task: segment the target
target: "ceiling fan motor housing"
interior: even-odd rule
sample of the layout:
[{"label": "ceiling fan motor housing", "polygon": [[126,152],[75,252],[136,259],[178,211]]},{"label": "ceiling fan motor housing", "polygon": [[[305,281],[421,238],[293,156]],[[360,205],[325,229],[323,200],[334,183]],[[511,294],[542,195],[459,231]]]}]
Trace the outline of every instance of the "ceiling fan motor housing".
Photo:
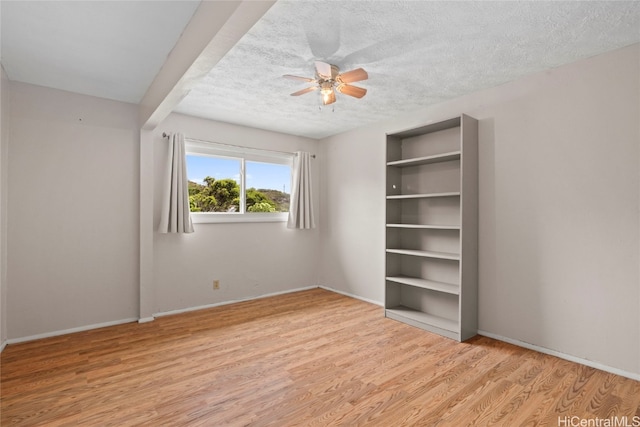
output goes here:
[{"label": "ceiling fan motor housing", "polygon": [[331,90],[331,89],[333,86],[334,82],[331,80],[324,80],[319,83],[321,90]]},{"label": "ceiling fan motor housing", "polygon": [[320,61],[315,61],[315,79],[291,75],[283,75],[287,78],[316,84],[291,94],[293,96],[297,96],[314,91],[319,89],[322,96],[322,104],[327,105],[336,102],[336,96],[335,91],[357,98],[361,98],[367,93],[366,89],[350,85],[349,83],[365,80],[368,78],[367,72],[361,68],[356,69],[340,74],[340,70],[338,66]]}]

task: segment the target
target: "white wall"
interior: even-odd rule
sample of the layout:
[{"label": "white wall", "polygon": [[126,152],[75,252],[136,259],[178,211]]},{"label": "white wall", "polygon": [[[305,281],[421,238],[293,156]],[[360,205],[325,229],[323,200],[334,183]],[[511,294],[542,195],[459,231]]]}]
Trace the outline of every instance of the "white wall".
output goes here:
[{"label": "white wall", "polygon": [[630,373],[640,374],[640,211],[640,45],[635,45],[464,97],[369,127],[322,140],[323,188],[321,202],[323,221],[320,283],[382,303],[384,282],[384,134],[465,113],[480,120],[480,219],[479,326],[484,332],[540,347]]},{"label": "white wall", "polygon": [[321,141],[321,155],[324,160],[322,164],[321,211],[323,221],[321,231],[321,253],[320,284],[324,286],[380,304],[384,301],[384,285],[385,181],[385,129],[380,126],[373,126],[338,135]]},{"label": "white wall", "polygon": [[[317,285],[317,274],[319,251],[319,230],[289,230],[283,222],[273,223],[250,223],[194,224],[195,233],[184,235],[175,235],[154,233],[153,256],[153,279],[155,296],[156,314],[267,295]],[[165,172],[167,141],[159,136],[164,132],[182,132],[185,137],[249,147],[292,152],[300,150],[316,153],[318,145],[316,140],[173,114],[158,127],[154,135],[154,162],[155,166],[154,183],[162,182]],[[315,205],[318,223],[319,173],[322,158],[313,159]],[[156,185],[154,195],[154,229],[158,224],[162,198],[160,185]],[[211,282],[215,279],[220,280],[220,290],[213,291]]]},{"label": "white wall", "polygon": [[10,96],[10,115],[8,223],[8,303],[7,323],[9,339],[18,339],[105,323],[138,318],[138,140],[137,107],[133,105],[12,82]]},{"label": "white wall", "polygon": [[0,350],[5,343],[7,338],[7,324],[6,320],[7,312],[7,250],[6,246],[7,242],[7,212],[8,178],[8,147],[9,113],[9,83],[4,69],[0,64]]}]

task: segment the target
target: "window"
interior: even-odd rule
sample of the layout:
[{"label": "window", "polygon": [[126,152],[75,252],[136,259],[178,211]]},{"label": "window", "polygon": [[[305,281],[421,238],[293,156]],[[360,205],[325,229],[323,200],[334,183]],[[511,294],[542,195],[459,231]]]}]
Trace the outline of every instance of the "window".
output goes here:
[{"label": "window", "polygon": [[194,142],[186,140],[187,177],[189,182],[189,199],[193,223],[212,222],[256,222],[287,221],[290,197],[292,154],[281,153],[216,144]]}]

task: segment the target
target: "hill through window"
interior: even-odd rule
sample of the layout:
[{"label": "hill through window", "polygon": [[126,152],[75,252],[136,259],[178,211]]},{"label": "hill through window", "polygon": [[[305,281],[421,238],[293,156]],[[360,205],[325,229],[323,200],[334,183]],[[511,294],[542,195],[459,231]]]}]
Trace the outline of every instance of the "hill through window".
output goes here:
[{"label": "hill through window", "polygon": [[292,155],[284,153],[273,153],[261,150],[246,149],[214,144],[196,143],[187,141],[186,148],[187,154],[186,158],[190,208],[194,222],[243,222],[286,221],[289,208],[290,196]]}]

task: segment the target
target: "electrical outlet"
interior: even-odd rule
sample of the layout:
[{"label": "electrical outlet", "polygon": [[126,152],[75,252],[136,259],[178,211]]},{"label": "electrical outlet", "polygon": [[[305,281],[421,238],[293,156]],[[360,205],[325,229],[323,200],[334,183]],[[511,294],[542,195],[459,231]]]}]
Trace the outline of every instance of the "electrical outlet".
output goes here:
[{"label": "electrical outlet", "polygon": [[219,280],[214,280],[213,283],[213,289],[216,290],[220,289],[220,285]]}]

